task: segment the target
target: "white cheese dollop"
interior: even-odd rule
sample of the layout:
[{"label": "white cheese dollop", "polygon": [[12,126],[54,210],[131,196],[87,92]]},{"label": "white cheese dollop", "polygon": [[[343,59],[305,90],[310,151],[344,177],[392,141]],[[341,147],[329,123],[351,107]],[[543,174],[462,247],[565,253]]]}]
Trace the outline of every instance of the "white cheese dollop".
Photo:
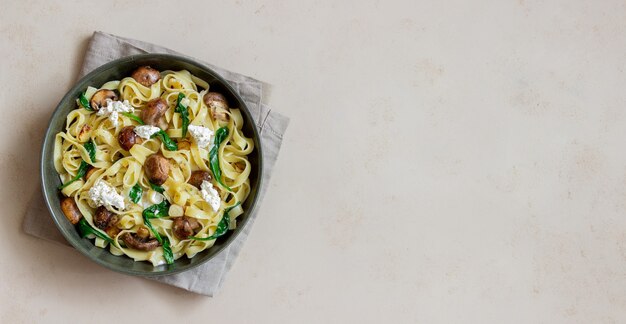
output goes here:
[{"label": "white cheese dollop", "polygon": [[208,128],[201,126],[189,125],[188,130],[197,143],[198,147],[203,148],[207,148],[211,143],[213,136],[213,131]]},{"label": "white cheese dollop", "polygon": [[212,183],[205,180],[205,181],[202,182],[201,187],[201,194],[204,200],[207,201],[215,212],[219,209],[221,202],[221,200],[219,194],[215,188],[213,187]]},{"label": "white cheese dollop", "polygon": [[148,125],[142,125],[134,127],[134,131],[138,136],[147,140],[151,138],[151,136],[160,131],[161,130],[159,127]]},{"label": "white cheese dollop", "polygon": [[183,107],[188,107],[190,103],[190,100],[189,99],[185,97],[186,98],[181,99],[181,101],[180,102]]},{"label": "white cheese dollop", "polygon": [[105,108],[104,106],[99,109],[97,113],[98,116],[108,115],[109,119],[115,128],[118,124],[119,112],[130,112],[130,113],[134,112],[134,108],[130,104],[128,100],[120,101],[114,101],[107,99],[107,105]]},{"label": "white cheese dollop", "polygon": [[89,196],[90,198],[96,206],[104,206],[109,209],[112,207],[114,207],[119,210],[123,210],[125,207],[124,198],[122,195],[118,194],[114,187],[110,186],[106,181],[98,180],[89,190]]}]

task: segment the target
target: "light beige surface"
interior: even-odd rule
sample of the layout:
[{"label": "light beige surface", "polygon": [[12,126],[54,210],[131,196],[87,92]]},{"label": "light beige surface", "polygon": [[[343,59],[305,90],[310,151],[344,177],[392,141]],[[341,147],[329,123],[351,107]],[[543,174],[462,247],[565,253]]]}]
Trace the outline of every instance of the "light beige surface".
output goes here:
[{"label": "light beige surface", "polygon": [[[1,202],[4,207],[0,238],[0,323],[37,322],[65,322],[70,318],[100,323],[165,320],[221,323],[330,322],[609,323],[626,321],[626,47],[626,6],[620,1],[554,1],[550,4],[528,0],[512,1],[442,1],[370,2],[264,2],[204,3],[198,8],[184,2],[102,1],[90,7],[71,2],[3,1],[0,12],[0,74]],[[252,234],[219,296],[209,299],[142,279],[123,276],[99,267],[72,250],[27,236],[19,230],[27,199],[38,186],[38,151],[50,111],[74,81],[86,40],[95,29],[160,44],[275,84],[271,104],[292,118],[271,185]]]}]

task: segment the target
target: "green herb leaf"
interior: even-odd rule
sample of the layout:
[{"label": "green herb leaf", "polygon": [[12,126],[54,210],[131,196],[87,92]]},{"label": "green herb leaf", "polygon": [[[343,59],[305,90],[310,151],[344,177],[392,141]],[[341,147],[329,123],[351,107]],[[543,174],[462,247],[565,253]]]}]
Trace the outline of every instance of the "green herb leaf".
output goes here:
[{"label": "green herb leaf", "polygon": [[90,106],[89,102],[85,96],[84,92],[83,94],[82,92],[79,97],[79,102],[81,106],[85,109],[89,111],[93,111],[93,110]]},{"label": "green herb leaf", "polygon": [[179,93],[177,100],[175,112],[177,112],[181,114],[182,122],[182,136],[186,138],[188,127],[189,123],[190,124],[188,108],[182,105],[181,102],[185,97],[184,93]]},{"label": "green herb leaf", "polygon": [[167,264],[173,264],[174,262],[174,258],[173,253],[171,249],[170,242],[168,237],[162,237],[162,241],[161,242],[164,253],[163,252],[164,260],[165,258]]},{"label": "green herb leaf", "polygon": [[216,239],[222,236],[228,231],[230,222],[229,212],[240,204],[240,202],[237,202],[236,204],[232,206],[225,209],[223,213],[223,217],[222,218],[218,224],[214,233],[214,234],[206,238],[190,237],[188,238],[196,240],[205,241]]},{"label": "green herb leaf", "polygon": [[150,186],[151,186],[152,190],[156,191],[162,194],[164,193],[165,189],[161,186],[155,184],[151,182],[149,182]]},{"label": "green herb leaf", "polygon": [[114,245],[114,240],[107,235],[97,230],[88,223],[85,218],[81,218],[78,224],[78,229],[80,236],[84,238],[89,235],[92,234],[108,242],[113,245]]},{"label": "green herb leaf", "polygon": [[92,139],[91,139],[83,145],[88,152],[92,164],[95,163],[96,159],[96,146]]},{"label": "green herb leaf", "polygon": [[130,189],[129,193],[129,197],[132,202],[136,204],[140,201],[142,196],[143,190],[141,186],[137,183]]},{"label": "green herb leaf", "polygon": [[121,114],[135,121],[141,125],[144,125],[144,123],[142,119],[138,116],[131,113],[125,112],[121,112]]},{"label": "green herb leaf", "polygon": [[214,144],[209,153],[209,157],[210,167],[213,173],[214,177],[221,186],[232,192],[232,189],[223,183],[221,179],[221,171],[219,163],[219,147],[222,142],[227,138],[229,131],[227,127],[220,127],[215,133],[214,140]]},{"label": "green herb leaf", "polygon": [[151,136],[154,137],[159,137],[159,138],[162,142],[167,150],[171,151],[175,151],[179,149],[176,142],[170,138],[168,134],[165,131],[161,130]]},{"label": "green herb leaf", "polygon": [[165,200],[158,204],[153,205],[145,209],[142,214],[144,223],[151,231],[157,240],[162,246],[164,252],[163,254],[167,264],[172,264],[174,261],[173,254],[168,237],[162,237],[155,228],[151,225],[150,219],[163,217],[167,216],[169,207],[170,206],[169,201]]},{"label": "green herb leaf", "polygon": [[158,218],[162,217],[167,216],[169,210],[170,204],[167,200],[163,200],[161,203],[153,205],[145,209],[144,210],[142,214],[145,218],[149,219],[154,218]]},{"label": "green herb leaf", "polygon": [[84,177],[89,167],[89,165],[85,161],[81,161],[81,163],[77,172],[76,176],[69,181],[62,185],[58,187],[58,189],[62,189],[81,178]]}]

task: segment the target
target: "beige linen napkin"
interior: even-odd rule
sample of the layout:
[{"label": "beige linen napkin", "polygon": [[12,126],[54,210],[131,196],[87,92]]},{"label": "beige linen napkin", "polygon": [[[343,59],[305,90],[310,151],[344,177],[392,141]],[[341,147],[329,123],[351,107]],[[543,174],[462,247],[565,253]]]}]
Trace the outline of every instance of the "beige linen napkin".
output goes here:
[{"label": "beige linen napkin", "polygon": [[[269,179],[280,149],[283,135],[289,123],[288,118],[276,112],[272,111],[266,103],[269,85],[246,76],[225,70],[207,63],[203,63],[216,71],[230,83],[240,94],[248,106],[261,136],[264,156],[263,185],[259,192],[259,203],[263,198],[269,183]],[[244,230],[240,233],[232,244],[208,262],[198,267],[176,275],[158,277],[152,279],[207,296],[213,296],[221,287],[227,274],[241,250],[246,239],[258,214],[258,203],[256,210],[249,215],[250,219]],[[112,60],[131,55],[145,53],[167,53],[181,55],[169,49],[155,45],[135,40],[123,38],[101,32],[95,32],[89,44],[79,78],[98,67]],[[28,234],[68,245],[54,224],[45,205],[41,191],[37,191],[31,199],[23,223],[23,229]]]}]

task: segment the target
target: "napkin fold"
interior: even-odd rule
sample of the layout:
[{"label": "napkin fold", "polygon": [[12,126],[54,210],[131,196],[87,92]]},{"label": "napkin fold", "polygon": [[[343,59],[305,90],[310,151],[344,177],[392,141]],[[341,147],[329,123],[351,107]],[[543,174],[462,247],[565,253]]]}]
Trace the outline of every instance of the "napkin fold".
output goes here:
[{"label": "napkin fold", "polygon": [[[257,207],[249,216],[248,224],[230,245],[210,260],[202,265],[179,274],[152,278],[151,279],[196,293],[213,297],[223,284],[224,280],[241,250],[251,230],[258,213],[259,207],[267,189],[272,170],[279,153],[283,136],[289,123],[289,118],[274,111],[267,105],[271,89],[270,85],[252,78],[200,61],[218,73],[232,85],[239,93],[247,105],[258,129],[261,140],[264,156],[263,177],[262,186],[259,191]],[[163,53],[183,55],[174,51],[157,45],[96,31],[90,40],[79,77],[80,78],[96,68],[110,61],[131,55],[147,53]],[[70,246],[56,227],[46,207],[41,190],[38,190],[31,199],[23,223],[23,229],[26,233],[38,237]]]}]

